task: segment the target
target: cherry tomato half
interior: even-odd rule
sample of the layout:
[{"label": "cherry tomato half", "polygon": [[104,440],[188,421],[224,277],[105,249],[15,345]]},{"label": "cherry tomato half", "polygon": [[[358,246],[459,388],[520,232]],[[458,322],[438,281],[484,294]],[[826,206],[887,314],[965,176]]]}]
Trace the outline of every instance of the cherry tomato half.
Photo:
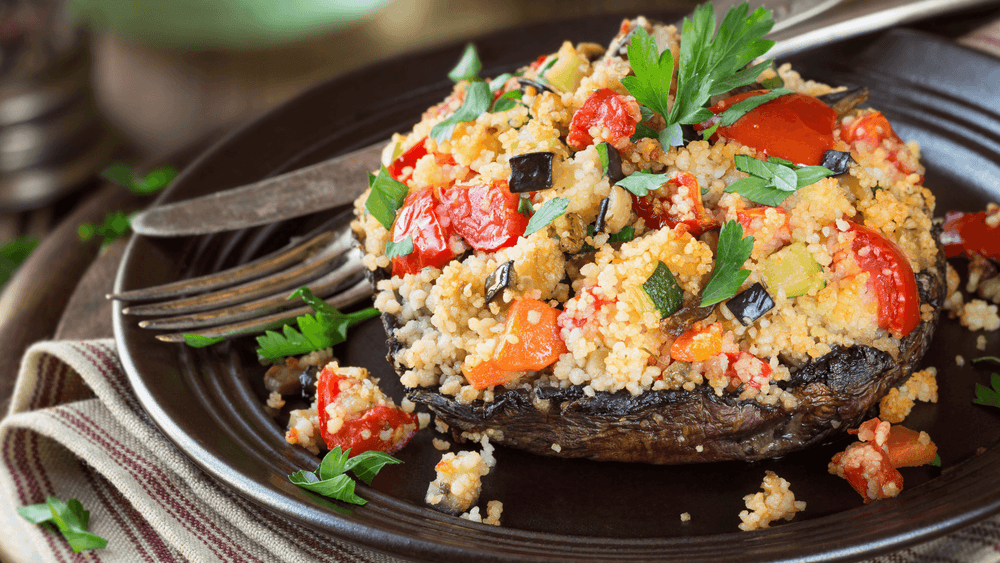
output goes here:
[{"label": "cherry tomato half", "polygon": [[398,243],[404,241],[408,236],[412,237],[413,251],[407,256],[392,258],[392,276],[402,276],[408,273],[417,273],[426,266],[443,267],[455,256],[449,245],[451,230],[445,227],[437,208],[439,204],[435,196],[433,188],[425,188],[408,195],[396,219],[393,228],[392,240]]},{"label": "cherry tomato half", "polygon": [[870,274],[867,284],[877,297],[879,326],[902,338],[910,333],[920,322],[919,306],[920,302],[915,277],[908,260],[895,244],[871,229],[855,223],[850,223],[850,230],[855,233],[852,249],[859,267]]},{"label": "cherry tomato half", "polygon": [[566,142],[568,146],[576,150],[581,150],[595,142],[590,133],[592,127],[598,126],[607,128],[610,136],[603,139],[618,148],[622,148],[635,132],[640,116],[637,102],[620,95],[605,87],[593,93],[576,112],[572,117]]},{"label": "cherry tomato half", "polygon": [[[719,126],[715,136],[739,142],[767,155],[782,158],[801,165],[820,165],[825,151],[832,149],[835,141],[833,134],[837,118],[836,112],[815,97],[793,92],[763,104],[748,112],[730,126]],[[757,90],[735,95],[720,102],[710,108],[713,113],[720,114],[731,106],[750,97],[768,93],[770,90]]]},{"label": "cherry tomato half", "polygon": [[941,239],[948,257],[953,257],[961,254],[966,251],[973,252],[994,260],[1000,260],[1000,227],[991,227],[986,223],[987,216],[986,212],[973,213],[949,212],[945,216]]},{"label": "cherry tomato half", "polygon": [[868,151],[881,147],[886,151],[886,160],[893,164],[895,168],[905,175],[916,172],[916,160],[906,145],[894,131],[891,125],[884,115],[877,111],[868,111],[844,126],[841,132],[842,139],[847,142],[857,151],[859,144],[864,144],[863,150]]},{"label": "cherry tomato half", "polygon": [[490,183],[466,187],[459,186],[446,191],[443,196],[452,229],[466,240],[474,249],[491,252],[514,245],[519,237],[524,233],[529,219],[518,211],[520,197],[510,192],[506,181],[501,180]]},{"label": "cherry tomato half", "polygon": [[412,174],[412,170],[418,160],[428,153],[425,147],[426,136],[395,159],[387,168],[390,176],[396,180],[404,183]]}]

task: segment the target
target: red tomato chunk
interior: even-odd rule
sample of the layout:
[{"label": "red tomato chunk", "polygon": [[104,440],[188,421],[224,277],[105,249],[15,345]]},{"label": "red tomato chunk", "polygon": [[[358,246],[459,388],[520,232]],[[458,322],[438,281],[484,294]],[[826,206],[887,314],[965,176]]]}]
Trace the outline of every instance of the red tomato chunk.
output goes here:
[{"label": "red tomato chunk", "polygon": [[519,196],[510,192],[505,180],[468,187],[456,187],[446,191],[443,197],[447,207],[451,228],[466,240],[471,247],[477,250],[492,252],[515,244],[517,240],[524,232],[528,223],[528,218],[518,212]]},{"label": "red tomato chunk", "polygon": [[688,231],[693,236],[698,236],[707,231],[718,227],[718,223],[707,213],[703,204],[700,185],[696,177],[688,172],[681,172],[655,192],[641,197],[632,194],[633,207],[638,215],[643,218],[647,227],[651,229],[658,229],[666,227],[673,228],[681,224],[686,225]]},{"label": "red tomato chunk", "polygon": [[637,124],[641,118],[637,102],[632,99],[620,95],[606,88],[597,91],[588,98],[572,117],[567,138],[567,145],[575,150],[581,150],[594,143],[594,139],[590,132],[591,127],[602,127],[608,130],[603,139],[621,150],[635,132]]},{"label": "red tomato chunk", "polygon": [[859,428],[847,431],[858,436],[859,441],[851,444],[842,452],[835,454],[828,468],[831,473],[847,479],[849,483],[867,502],[898,495],[903,489],[903,478],[896,468],[922,465],[933,462],[936,457],[937,447],[924,432],[917,432],[902,426],[894,426],[876,417],[861,424]]},{"label": "red tomato chunk", "polygon": [[317,381],[317,409],[322,438],[330,450],[340,445],[342,451],[350,447],[352,456],[367,451],[378,451],[394,453],[403,447],[416,432],[419,426],[416,415],[399,410],[380,390],[376,384],[365,378],[339,374],[335,364],[330,364],[321,371]]},{"label": "red tomato chunk", "polygon": [[398,276],[416,273],[425,267],[444,267],[455,255],[450,246],[451,230],[445,227],[441,216],[447,217],[446,211],[442,214],[432,188],[425,188],[408,195],[396,219],[393,229],[392,240],[397,243],[404,241],[408,236],[412,237],[413,251],[405,256],[392,259],[392,276]]},{"label": "red tomato chunk", "polygon": [[[730,126],[719,126],[714,137],[730,139],[751,147],[764,154],[785,159],[801,165],[820,165],[825,151],[832,149],[834,144],[834,130],[837,118],[836,112],[820,100],[802,93],[791,93],[767,102],[748,112]],[[709,109],[718,115],[733,105],[748,98],[770,92],[770,90],[758,90],[735,95],[720,102]]]},{"label": "red tomato chunk", "polygon": [[992,227],[987,223],[988,212],[968,213],[948,212],[945,217],[941,239],[948,257],[958,256],[963,253],[972,252],[994,260],[1000,261],[1000,227]]},{"label": "red tomato chunk", "polygon": [[855,223],[850,223],[850,230],[856,234],[851,247],[859,267],[870,274],[867,284],[877,297],[879,326],[900,337],[908,335],[920,323],[919,298],[915,277],[907,258],[893,243],[875,231]]}]

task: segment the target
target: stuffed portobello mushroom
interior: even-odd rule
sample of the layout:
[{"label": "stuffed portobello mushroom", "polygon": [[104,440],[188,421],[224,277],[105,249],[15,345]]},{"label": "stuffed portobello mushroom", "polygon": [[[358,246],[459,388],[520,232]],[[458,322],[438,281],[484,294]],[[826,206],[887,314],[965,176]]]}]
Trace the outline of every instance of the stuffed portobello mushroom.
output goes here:
[{"label": "stuffed portobello mushroom", "polygon": [[717,36],[710,6],[701,8],[683,30],[638,19],[625,21],[609,47],[567,43],[517,73],[488,80],[457,71],[454,91],[406,135],[395,134],[367,193],[358,200],[353,227],[364,253],[390,344],[390,359],[411,399],[457,430],[485,433],[495,442],[545,455],[665,464],[774,457],[814,444],[851,426],[915,368],[930,342],[944,295],[944,257],[932,232],[934,197],[924,186],[918,147],[900,140],[883,114],[862,106],[867,92],[805,81],[789,67],[754,62],[770,45],[761,39],[771,26],[766,10],[748,14],[745,5],[728,13]]}]

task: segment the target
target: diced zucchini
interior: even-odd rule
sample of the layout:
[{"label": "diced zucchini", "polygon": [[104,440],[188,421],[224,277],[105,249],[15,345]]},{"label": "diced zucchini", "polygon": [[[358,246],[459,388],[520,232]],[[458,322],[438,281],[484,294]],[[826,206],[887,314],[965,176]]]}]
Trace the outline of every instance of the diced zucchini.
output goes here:
[{"label": "diced zucchini", "polygon": [[579,73],[579,68],[581,61],[577,55],[575,50],[569,42],[565,42],[559,51],[557,60],[550,69],[546,72],[544,77],[547,82],[560,91],[567,92],[575,90]]},{"label": "diced zucchini", "polygon": [[768,287],[773,293],[783,289],[787,298],[796,297],[807,293],[814,289],[819,290],[826,286],[822,267],[809,252],[804,243],[796,242],[785,247],[765,259],[762,272]]}]

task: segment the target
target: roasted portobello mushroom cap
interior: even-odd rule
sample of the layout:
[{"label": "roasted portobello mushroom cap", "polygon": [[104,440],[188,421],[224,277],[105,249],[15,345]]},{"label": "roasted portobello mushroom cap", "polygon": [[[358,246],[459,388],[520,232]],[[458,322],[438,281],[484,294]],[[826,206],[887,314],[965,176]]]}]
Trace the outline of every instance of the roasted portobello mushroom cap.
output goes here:
[{"label": "roasted portobello mushroom cap", "polygon": [[[497,388],[493,401],[463,404],[433,388],[408,388],[407,395],[412,402],[425,405],[456,431],[486,433],[492,441],[541,455],[614,461],[673,464],[773,458],[823,442],[860,423],[886,393],[909,376],[927,350],[933,336],[946,290],[944,281],[945,259],[942,249],[936,267],[916,274],[921,303],[933,307],[933,318],[923,322],[900,342],[899,358],[869,346],[841,347],[794,370],[791,380],[778,383],[797,398],[797,405],[790,409],[762,404],[752,399],[738,400],[736,392],[717,396],[709,385],[686,390],[647,391],[635,397],[625,390],[612,393],[596,392],[594,396],[584,395],[583,386],[560,387],[521,385],[511,389]],[[380,316],[388,336],[389,360],[398,371],[405,369],[395,358],[402,346],[391,336],[398,323],[393,315]]]}]

